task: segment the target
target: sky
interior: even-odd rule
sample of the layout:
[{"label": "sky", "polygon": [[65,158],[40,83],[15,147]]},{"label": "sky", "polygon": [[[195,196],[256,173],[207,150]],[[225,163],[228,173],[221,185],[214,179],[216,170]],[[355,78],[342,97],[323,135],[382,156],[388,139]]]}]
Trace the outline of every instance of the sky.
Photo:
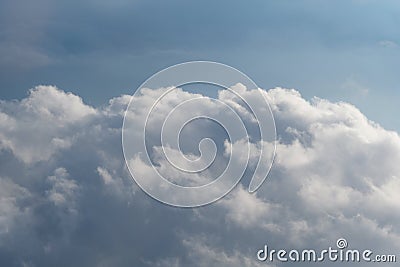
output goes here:
[{"label": "sky", "polygon": [[[400,4],[396,1],[176,1],[102,1],[9,1],[0,1],[0,266],[157,266],[161,267],[212,266],[308,266],[308,263],[259,262],[255,254],[266,245],[276,249],[323,249],[336,246],[336,239],[345,238],[352,249],[369,249],[378,254],[395,254],[400,257],[399,193],[400,189],[400,121],[398,116],[400,51]],[[254,195],[248,192],[246,182],[255,170],[254,160],[261,154],[253,142],[244,178],[228,195],[212,204],[197,208],[179,208],[165,205],[150,197],[133,181],[124,157],[121,140],[123,118],[132,94],[150,76],[166,67],[191,60],[210,60],[230,65],[245,73],[257,83],[268,102],[275,120],[277,135],[275,160],[267,180]],[[220,142],[213,167],[193,178],[177,173],[163,156],[157,131],[152,130],[146,139],[152,146],[151,159],[156,169],[174,182],[203,182],[219,175],[227,162],[226,148],[235,145],[231,140]],[[196,148],[201,137],[212,137],[217,141],[223,140],[227,134],[213,124],[192,123],[182,131],[182,152],[187,156],[199,155]],[[213,95],[218,100],[229,104],[248,128],[250,137],[258,134],[252,126],[255,122],[242,102],[226,93],[221,92]],[[137,120],[167,88],[153,88],[137,96],[132,116]],[[185,100],[198,97],[201,91],[178,89],[171,100],[158,103],[160,110],[171,110]],[[221,110],[205,101],[191,111],[218,114]],[[239,84],[231,88],[256,100],[259,92]],[[149,162],[135,162],[134,169],[148,178]],[[159,112],[149,125],[150,129],[158,129],[163,113]],[[132,130],[134,135],[143,133],[134,123]],[[180,121],[187,112],[181,112],[173,121]],[[383,263],[378,266],[395,266],[399,263]],[[237,157],[237,165],[244,164],[242,157]],[[333,266],[329,261],[315,266]]]},{"label": "sky", "polygon": [[54,85],[82,96],[86,102],[96,106],[104,104],[109,98],[123,94],[132,94],[139,85],[156,72],[171,65],[191,60],[211,60],[231,65],[249,75],[260,87],[269,89],[278,86],[297,89],[307,98],[318,96],[333,100],[350,102],[356,105],[372,119],[391,129],[399,130],[400,122],[396,114],[399,97],[398,76],[400,52],[399,3],[395,1],[375,1],[369,0],[339,1],[253,1],[249,4],[245,1],[132,1],[118,0],[111,3],[107,1],[2,1],[0,3],[0,85],[2,99],[20,99],[26,95],[27,90],[41,84]]}]

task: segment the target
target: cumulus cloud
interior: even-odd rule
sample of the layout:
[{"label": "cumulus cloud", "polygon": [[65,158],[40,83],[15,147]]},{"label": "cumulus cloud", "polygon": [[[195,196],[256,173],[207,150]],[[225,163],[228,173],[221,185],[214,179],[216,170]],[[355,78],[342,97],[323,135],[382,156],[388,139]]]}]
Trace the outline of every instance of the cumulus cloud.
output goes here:
[{"label": "cumulus cloud", "polygon": [[2,177],[0,180],[0,236],[9,232],[12,227],[15,220],[24,215],[24,211],[20,208],[21,202],[29,198],[29,192],[24,188],[14,183],[9,179]]},{"label": "cumulus cloud", "polygon": [[55,206],[69,205],[74,202],[74,197],[75,193],[78,189],[76,181],[68,179],[68,174],[65,168],[59,168],[55,170],[54,175],[48,177],[48,181],[52,184],[51,189],[45,192],[50,201],[54,203]]},{"label": "cumulus cloud", "polygon": [[73,141],[75,128],[85,125],[85,119],[96,114],[95,109],[84,104],[81,98],[70,93],[65,93],[52,86],[39,86],[29,92],[29,97],[19,101],[2,101],[0,109],[1,127],[0,135],[2,148],[10,149],[15,156],[26,163],[34,163],[40,161],[47,160],[57,151],[70,147]]},{"label": "cumulus cloud", "polygon": [[[275,117],[279,139],[275,163],[267,180],[257,193],[250,195],[241,183],[227,196],[214,204],[195,209],[179,209],[161,204],[144,194],[131,179],[123,158],[121,144],[121,129],[123,114],[131,97],[121,96],[110,100],[108,104],[97,108],[85,104],[80,97],[51,86],[38,86],[31,90],[26,98],[19,101],[0,101],[0,265],[9,266],[236,266],[269,266],[256,260],[256,252],[266,244],[275,248],[324,248],[334,245],[338,237],[345,237],[353,248],[370,249],[377,253],[396,253],[400,248],[399,204],[400,180],[400,138],[398,133],[386,130],[368,119],[354,106],[340,102],[336,103],[317,98],[307,101],[297,91],[279,88],[264,91]],[[199,123],[187,129],[189,134],[198,133],[198,137],[185,144],[187,150],[198,154],[196,143],[202,135],[211,135],[222,142],[218,148],[226,147],[220,131],[215,125]],[[228,101],[250,127],[255,122],[241,101],[221,91],[218,97]],[[175,102],[164,102],[159,108],[166,111],[174,104],[193,97],[192,93],[183,91],[175,95]],[[157,92],[149,91],[136,109],[138,117],[144,107],[151,104]],[[225,164],[223,148],[214,167],[207,174],[218,174]],[[165,158],[157,157],[162,151],[154,149],[154,159],[162,169],[167,165]],[[252,95],[246,88],[239,86],[234,89]],[[255,157],[258,152],[255,145],[251,150],[251,157]],[[244,176],[248,175],[256,166],[250,165]],[[183,179],[171,172],[172,178]]]}]

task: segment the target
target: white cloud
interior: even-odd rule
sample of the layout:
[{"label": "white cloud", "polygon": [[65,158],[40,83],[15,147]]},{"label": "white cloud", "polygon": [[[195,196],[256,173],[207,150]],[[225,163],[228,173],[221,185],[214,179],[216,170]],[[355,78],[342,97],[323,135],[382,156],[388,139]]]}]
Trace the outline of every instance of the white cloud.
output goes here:
[{"label": "white cloud", "polygon": [[[27,262],[42,266],[54,266],[54,257],[77,266],[99,266],[103,265],[124,266],[136,265],[153,266],[257,266],[255,254],[265,243],[277,247],[317,248],[333,245],[337,238],[346,237],[351,246],[394,253],[400,249],[399,207],[400,177],[400,136],[395,132],[386,130],[368,119],[354,106],[341,102],[335,103],[317,98],[307,101],[297,91],[277,88],[265,92],[275,116],[279,137],[276,160],[269,178],[256,194],[248,194],[241,184],[225,198],[212,205],[196,209],[175,209],[153,200],[143,193],[132,181],[126,169],[121,149],[121,127],[124,110],[130,99],[127,95],[112,99],[106,107],[94,108],[84,104],[80,98],[51,86],[39,86],[32,90],[27,98],[20,101],[0,101],[0,114],[1,159],[0,168],[0,235],[10,242],[8,248],[10,261],[4,260],[6,266],[10,262]],[[239,101],[221,92],[218,96],[229,102],[250,126],[253,119]],[[159,109],[165,113],[171,105],[193,97],[189,92],[182,92],[169,102],[164,103]],[[149,91],[136,109],[138,118],[144,106],[151,104],[157,92]],[[167,162],[161,157],[155,159],[162,170],[179,180],[184,178],[167,169]],[[195,124],[189,133],[210,134],[217,130]],[[224,160],[208,172],[216,175],[224,166]],[[254,159],[258,152],[255,144],[251,149],[251,155]],[[239,86],[235,89],[251,95],[251,91]],[[145,174],[147,170],[144,165],[140,171]],[[0,252],[5,251],[5,247],[0,245]],[[203,182],[199,176],[194,181]],[[252,163],[248,171],[255,169]]]},{"label": "white cloud", "polygon": [[257,262],[257,261],[251,254],[249,255],[243,254],[236,250],[229,252],[227,252],[223,249],[207,244],[207,239],[203,237],[191,237],[182,241],[184,245],[188,250],[193,265],[201,267],[213,266],[230,267],[258,267],[265,266],[270,267],[275,266],[269,264]]},{"label": "white cloud", "polygon": [[233,222],[244,228],[259,228],[265,227],[276,231],[280,227],[276,225],[265,224],[266,218],[270,218],[274,215],[276,216],[278,210],[280,210],[279,205],[275,205],[271,203],[264,202],[254,194],[249,194],[240,184],[237,189],[232,192],[232,194],[221,200],[218,204],[226,209],[226,216],[228,220]]},{"label": "white cloud", "polygon": [[54,175],[48,177],[48,181],[52,184],[51,189],[47,190],[46,193],[50,201],[54,203],[57,206],[69,205],[74,202],[74,198],[79,188],[76,181],[69,179],[69,174],[65,168],[58,168],[54,171]]},{"label": "white cloud", "polygon": [[[14,183],[9,179],[2,177],[0,179],[0,237],[4,234],[10,232],[14,225],[14,221],[18,219],[28,212],[20,207],[20,201],[26,200],[30,197],[30,193],[24,188]],[[0,241],[0,245],[5,245],[2,241]]]},{"label": "white cloud", "polygon": [[84,104],[81,98],[71,93],[66,93],[53,86],[38,86],[29,91],[29,96],[21,101],[1,102],[0,109],[0,133],[1,141],[0,146],[11,150],[20,159],[26,163],[33,163],[44,160],[48,160],[55,153],[60,150],[70,147],[74,137],[74,128],[79,127],[82,122],[84,127],[86,118],[96,115],[96,110],[93,108]]},{"label": "white cloud", "polygon": [[[278,88],[268,92],[276,120],[280,124],[285,139],[278,145],[276,162],[274,167],[276,175],[272,175],[264,188],[265,199],[274,199],[286,208],[293,214],[282,214],[281,221],[290,221],[299,220],[305,222],[302,231],[321,240],[330,235],[332,239],[342,234],[359,240],[353,242],[363,246],[362,240],[375,236],[379,244],[374,248],[383,248],[382,243],[390,244],[394,249],[399,247],[400,228],[396,223],[400,218],[397,212],[400,198],[392,192],[399,192],[400,156],[400,139],[398,134],[384,129],[369,120],[354,106],[344,103],[332,103],[325,100],[315,99],[310,102],[303,100],[297,92]],[[352,232],[358,228],[369,229],[364,234]],[[389,231],[390,235],[383,237],[382,232]],[[336,227],[332,223],[332,218],[337,221]],[[371,222],[376,222],[375,227],[369,226]],[[362,221],[355,218],[364,218]],[[296,236],[296,230],[292,238]]]}]

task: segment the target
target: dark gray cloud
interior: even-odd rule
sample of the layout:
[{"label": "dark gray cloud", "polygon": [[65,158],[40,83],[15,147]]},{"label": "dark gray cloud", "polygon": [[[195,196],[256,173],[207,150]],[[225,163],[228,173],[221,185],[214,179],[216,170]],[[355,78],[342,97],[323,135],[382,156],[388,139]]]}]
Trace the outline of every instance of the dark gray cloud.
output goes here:
[{"label": "dark gray cloud", "polygon": [[123,113],[130,97],[124,96],[111,99],[107,105],[97,109],[87,105],[76,95],[64,92],[52,86],[38,86],[30,91],[29,96],[19,101],[0,101],[1,169],[0,174],[0,265],[5,266],[266,266],[269,264],[257,262],[255,253],[266,243],[275,248],[324,248],[334,245],[338,237],[345,237],[353,248],[373,250],[377,253],[397,253],[400,247],[399,210],[400,170],[398,164],[400,157],[400,138],[396,132],[388,131],[370,121],[354,106],[344,103],[335,103],[316,98],[307,102],[297,91],[278,88],[266,91],[277,123],[280,140],[278,147],[276,163],[268,180],[256,194],[249,194],[241,184],[225,198],[211,205],[195,209],[182,209],[166,206],[150,198],[135,185],[126,169],[121,149],[121,127]]}]

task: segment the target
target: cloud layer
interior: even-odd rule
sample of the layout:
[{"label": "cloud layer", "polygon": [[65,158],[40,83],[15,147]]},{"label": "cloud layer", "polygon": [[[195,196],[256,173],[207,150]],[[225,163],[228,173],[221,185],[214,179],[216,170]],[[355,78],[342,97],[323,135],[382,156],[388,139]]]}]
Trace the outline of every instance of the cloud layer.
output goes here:
[{"label": "cloud layer", "polygon": [[[111,99],[107,105],[97,108],[85,104],[80,97],[51,86],[39,86],[29,91],[28,97],[20,101],[0,101],[0,266],[269,266],[256,260],[256,252],[266,244],[275,248],[324,248],[334,245],[338,237],[345,237],[353,248],[373,250],[377,253],[396,253],[400,248],[400,197],[400,137],[396,132],[388,131],[368,119],[355,107],[346,103],[334,103],[318,98],[307,101],[295,90],[276,88],[264,92],[269,101],[276,120],[279,139],[276,161],[268,180],[256,194],[249,194],[242,183],[227,196],[214,204],[196,209],[178,209],[161,204],[144,194],[131,179],[122,155],[121,140],[122,115],[131,97],[123,96]],[[231,99],[241,117],[251,126],[251,119],[238,101]],[[203,125],[194,125],[188,132],[200,129],[207,133],[219,130]],[[177,102],[191,95],[187,91],[176,94]],[[211,170],[218,173],[218,166]],[[163,108],[168,109],[169,102]]]}]

